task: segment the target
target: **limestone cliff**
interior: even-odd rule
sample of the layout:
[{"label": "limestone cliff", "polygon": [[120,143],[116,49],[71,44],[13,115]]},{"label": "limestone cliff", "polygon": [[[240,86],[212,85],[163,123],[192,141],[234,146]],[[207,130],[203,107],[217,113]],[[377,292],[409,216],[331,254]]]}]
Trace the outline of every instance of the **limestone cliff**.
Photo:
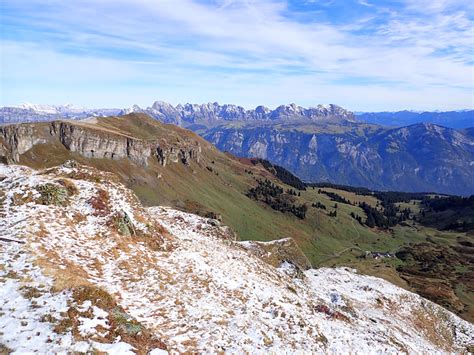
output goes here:
[{"label": "limestone cliff", "polygon": [[169,163],[181,163],[189,166],[192,162],[199,163],[201,156],[201,146],[199,141],[188,137],[176,139],[170,134],[158,135],[152,139],[144,139],[140,137],[134,137],[101,127],[81,122],[63,121],[54,121],[47,123],[9,125],[0,127],[0,156],[3,161],[10,163],[19,163],[20,156],[38,144],[50,144],[59,143],[72,152],[76,152],[87,158],[110,159],[129,159],[142,166],[147,166],[150,159],[156,159],[161,165],[165,166]]}]

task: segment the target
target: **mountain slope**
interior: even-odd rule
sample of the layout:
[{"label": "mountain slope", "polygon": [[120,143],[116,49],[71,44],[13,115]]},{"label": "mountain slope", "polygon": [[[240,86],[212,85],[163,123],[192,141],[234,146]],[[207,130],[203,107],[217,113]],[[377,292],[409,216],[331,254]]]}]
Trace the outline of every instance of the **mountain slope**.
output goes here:
[{"label": "mountain slope", "polygon": [[464,352],[472,343],[473,326],[440,307],[416,295],[376,278],[359,275],[348,269],[301,270],[286,261],[275,267],[256,257],[249,244],[233,241],[226,228],[215,221],[167,208],[143,208],[134,195],[109,174],[69,162],[60,167],[36,171],[25,167],[0,165],[2,206],[0,257],[4,262],[0,272],[2,282],[0,323],[2,348],[25,352],[40,348],[43,352],[76,351],[132,352],[159,354],[162,348],[172,352],[199,351],[278,351],[361,352]]},{"label": "mountain slope", "polygon": [[277,180],[262,167],[240,161],[223,153],[194,133],[172,125],[165,125],[143,114],[133,114],[125,116],[102,118],[86,121],[58,121],[45,123],[0,126],[0,159],[19,163],[33,167],[50,167],[71,159],[108,171],[116,173],[126,185],[135,191],[143,203],[150,205],[164,204],[173,206],[203,215],[214,213],[220,214],[224,222],[231,226],[241,239],[268,240],[297,235],[301,242],[305,240],[309,243],[311,236],[307,227],[303,230],[294,224],[294,219],[289,216],[279,217],[279,213],[254,202],[245,195],[249,188],[253,186],[257,178],[267,178]]},{"label": "mountain slope", "polygon": [[360,124],[332,129],[324,126],[309,126],[305,123],[293,124],[249,126],[223,125],[204,131],[202,135],[220,149],[241,156],[257,157],[267,159],[290,170],[303,179],[309,181],[328,181],[340,184],[369,187],[370,189],[408,191],[434,191],[444,193],[467,195],[474,193],[474,140],[464,132],[429,124],[421,124],[400,128],[388,129]]}]

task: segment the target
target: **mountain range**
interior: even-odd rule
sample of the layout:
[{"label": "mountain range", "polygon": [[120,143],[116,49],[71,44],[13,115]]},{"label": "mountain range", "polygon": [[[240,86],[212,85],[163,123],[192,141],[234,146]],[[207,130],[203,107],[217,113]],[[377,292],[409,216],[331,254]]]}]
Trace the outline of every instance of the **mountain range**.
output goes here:
[{"label": "mountain range", "polygon": [[[267,159],[290,170],[304,180],[312,182],[323,181],[367,187],[371,189],[434,192],[465,195],[474,194],[474,141],[472,129],[454,129],[431,123],[417,123],[402,127],[389,127],[379,124],[367,123],[360,120],[382,120],[385,115],[371,114],[355,114],[336,105],[321,105],[311,108],[304,108],[295,104],[281,105],[272,110],[263,106],[248,110],[236,105],[221,105],[217,103],[174,105],[157,100],[151,107],[143,108],[136,105],[127,109],[102,109],[96,110],[80,109],[69,106],[46,106],[24,105],[16,108],[6,107],[0,109],[0,122],[7,123],[31,121],[49,121],[55,118],[81,119],[107,115],[122,115],[130,113],[144,113],[164,123],[173,124],[193,130],[223,151],[227,151],[240,157],[255,157]],[[412,113],[405,111],[411,121],[426,117],[435,117],[438,121],[453,114],[464,117],[465,125],[472,119],[473,111],[446,113]]]},{"label": "mountain range", "polygon": [[415,111],[405,110],[401,111],[365,112],[349,112],[336,105],[319,105],[313,108],[304,108],[295,104],[281,105],[273,110],[262,105],[249,110],[237,105],[228,104],[220,105],[218,103],[173,105],[162,101],[156,101],[151,107],[143,108],[137,105],[127,108],[111,108],[93,109],[75,106],[70,104],[62,105],[41,105],[26,103],[16,106],[0,107],[0,123],[31,122],[63,118],[80,119],[93,116],[102,116],[124,114],[132,112],[143,112],[161,120],[180,125],[185,125],[199,121],[242,120],[275,120],[287,118],[343,117],[344,119],[353,120],[387,126],[404,126],[426,122],[457,129],[469,128],[474,126],[474,110],[440,111]]},{"label": "mountain range", "polygon": [[218,126],[201,131],[201,135],[222,150],[241,156],[249,156],[267,159],[290,170],[305,181],[325,181],[341,184],[366,187],[379,190],[415,191],[467,195],[474,193],[474,139],[469,132],[456,130],[427,123],[422,123],[400,128],[388,128],[360,123],[341,125],[309,125],[305,122],[294,122],[275,125],[246,125],[242,126],[230,124]]}]

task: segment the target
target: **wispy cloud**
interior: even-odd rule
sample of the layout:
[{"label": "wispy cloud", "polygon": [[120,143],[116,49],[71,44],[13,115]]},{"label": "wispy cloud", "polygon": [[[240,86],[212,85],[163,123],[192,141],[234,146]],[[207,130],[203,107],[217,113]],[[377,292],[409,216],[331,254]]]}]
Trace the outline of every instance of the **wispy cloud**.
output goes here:
[{"label": "wispy cloud", "polygon": [[69,2],[54,0],[31,0],[27,2],[4,0],[1,22],[5,29],[2,33],[2,104],[13,104],[21,101],[56,102],[67,101],[93,106],[147,104],[156,99],[164,99],[173,102],[218,100],[251,106],[262,103],[269,105],[292,101],[311,106],[319,102],[335,102],[353,109],[391,108],[456,108],[473,106],[473,22],[470,2],[450,0],[427,0],[423,14],[421,1],[407,0],[396,3],[354,1],[349,11],[339,0],[326,1],[289,2],[281,0],[218,0],[214,1],[188,0],[84,0]]},{"label": "wispy cloud", "polygon": [[372,4],[364,0],[358,0],[358,4],[362,5],[363,6],[372,7],[375,5],[373,4]]}]

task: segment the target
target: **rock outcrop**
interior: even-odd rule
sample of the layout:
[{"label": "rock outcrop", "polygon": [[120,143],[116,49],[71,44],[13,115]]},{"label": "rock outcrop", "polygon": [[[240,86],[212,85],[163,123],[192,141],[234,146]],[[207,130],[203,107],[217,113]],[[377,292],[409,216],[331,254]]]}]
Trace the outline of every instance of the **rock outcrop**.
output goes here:
[{"label": "rock outcrop", "polygon": [[18,125],[11,125],[0,127],[0,152],[2,158],[7,162],[19,162],[19,156],[29,150],[36,144],[44,143],[46,140],[36,134],[33,126],[26,124],[22,124]]},{"label": "rock outcrop", "polygon": [[69,151],[78,153],[87,158],[108,159],[128,159],[142,166],[147,166],[150,159],[156,159],[161,165],[165,166],[170,163],[181,163],[189,166],[192,162],[199,163],[201,156],[201,147],[199,142],[191,138],[177,140],[164,136],[148,140],[125,135],[90,124],[68,121],[55,121],[48,123],[9,125],[0,127],[0,157],[7,163],[19,163],[20,156],[38,144],[60,143]]}]

